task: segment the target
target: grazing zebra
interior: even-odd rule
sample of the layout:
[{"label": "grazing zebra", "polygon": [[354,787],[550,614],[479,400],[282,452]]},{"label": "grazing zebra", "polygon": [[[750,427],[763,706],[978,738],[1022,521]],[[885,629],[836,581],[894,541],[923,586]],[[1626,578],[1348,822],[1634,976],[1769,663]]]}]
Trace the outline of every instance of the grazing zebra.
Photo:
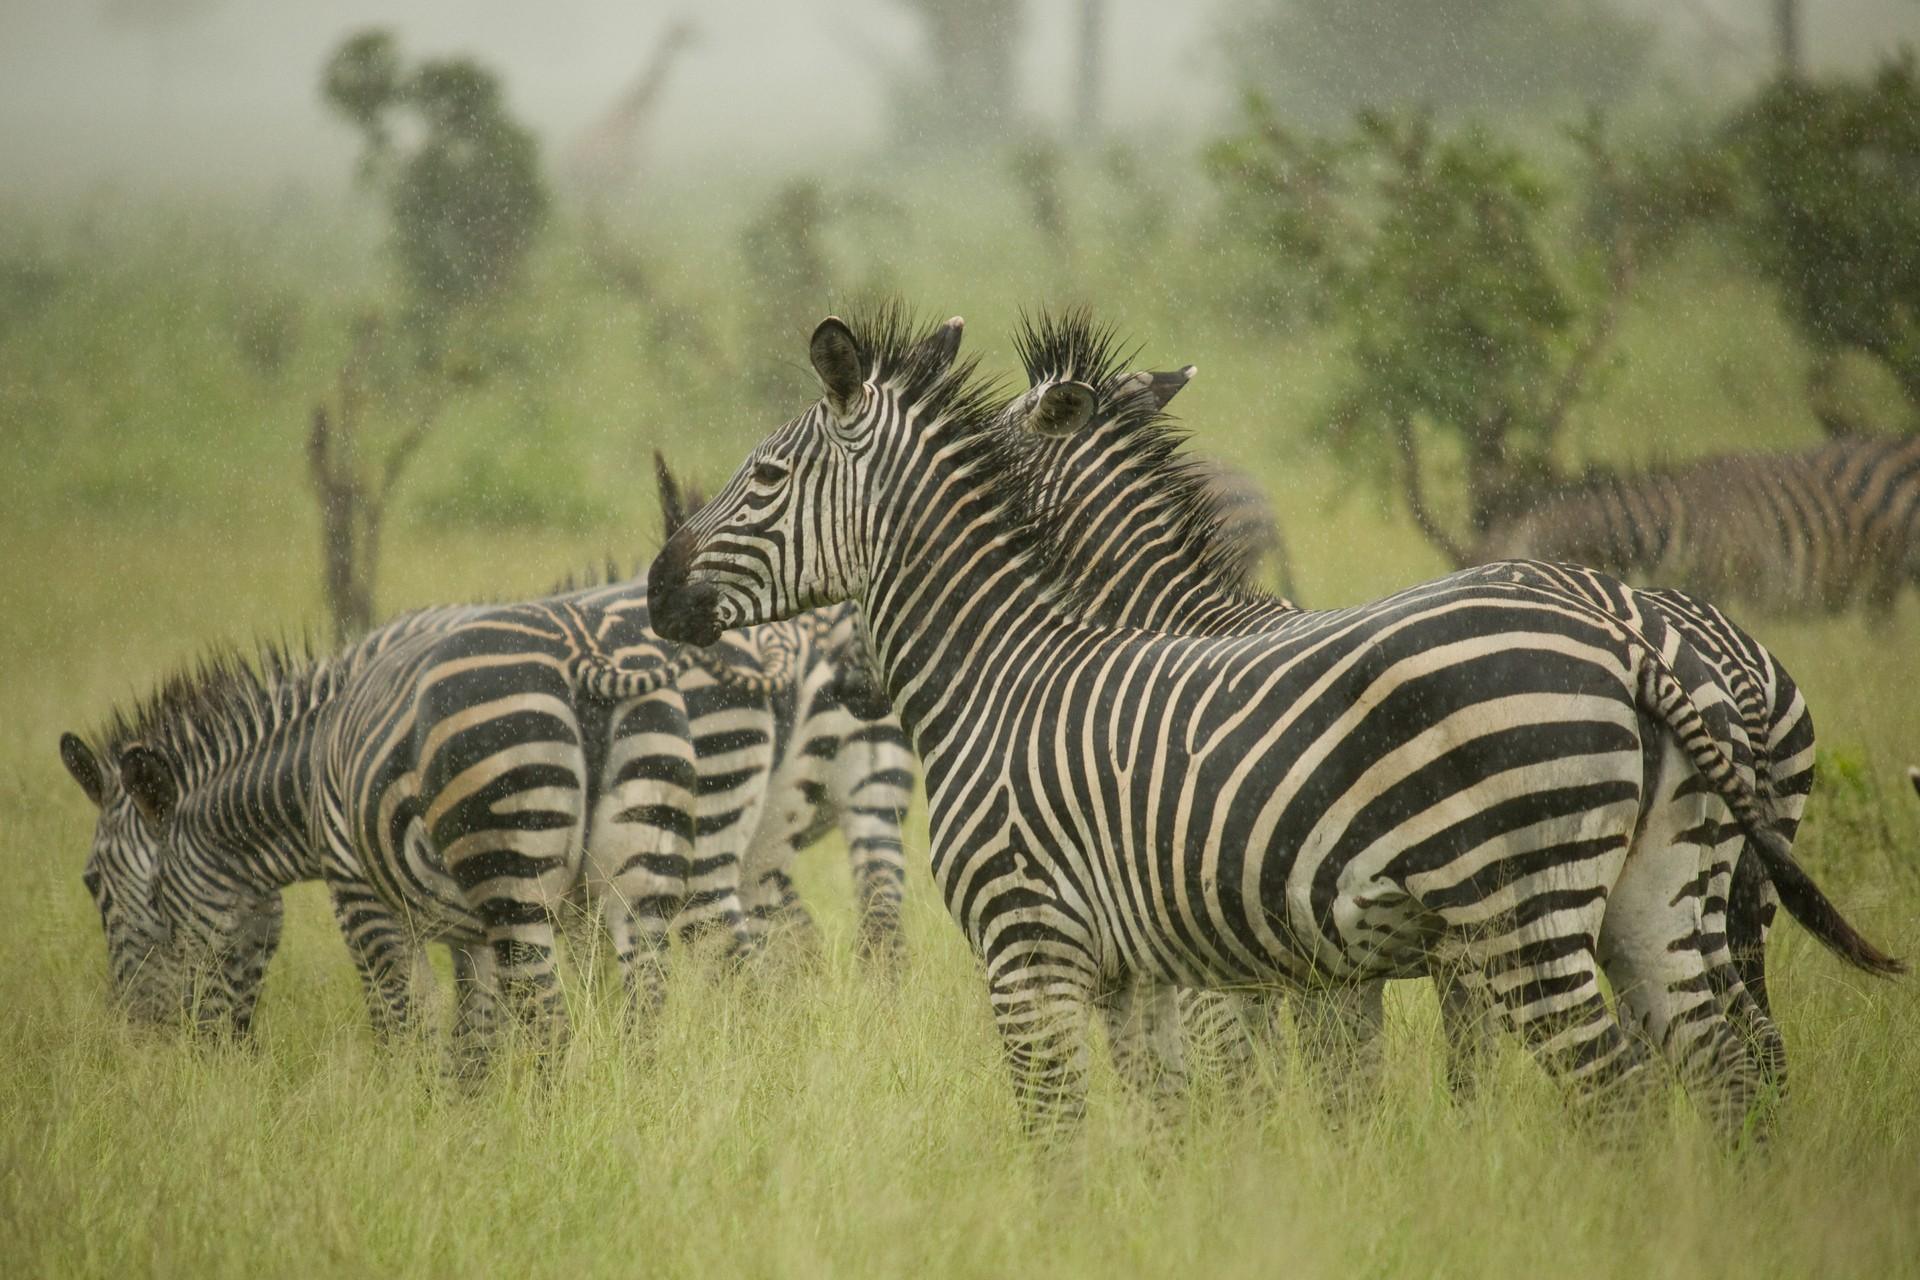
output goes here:
[{"label": "grazing zebra", "polygon": [[[593,805],[585,846],[606,864],[628,860],[629,895],[604,903],[623,971],[633,978],[638,957],[652,958],[645,987],[658,998],[657,964],[670,920],[687,932],[718,925],[732,931],[736,954],[754,947],[768,892],[785,883],[782,863],[742,889],[741,870],[767,860],[750,849],[779,828],[791,848],[806,843],[763,817],[776,734],[782,733],[823,763],[788,773],[798,788],[826,769],[829,791],[800,806],[774,792],[783,824],[834,801],[846,811],[868,950],[894,951],[901,870],[897,825],[912,774],[901,783],[884,734],[853,722],[825,687],[848,654],[850,623],[824,644],[817,625],[784,622],[727,642],[724,662],[675,660],[656,675],[637,675],[615,664],[649,656],[644,596],[632,582],[563,589],[534,605],[451,607],[405,614],[333,660],[297,659],[271,646],[252,664],[221,654],[170,681],[132,716],[115,716],[96,750],[72,733],[61,739],[62,760],[100,812],[85,881],[103,916],[115,987],[142,1018],[160,1018],[179,1008],[181,975],[164,965],[174,926],[159,904],[158,873],[166,847],[203,850],[175,895],[210,920],[201,932],[219,970],[197,1007],[206,1021],[226,1010],[237,1032],[249,1030],[261,980],[278,941],[284,884],[326,879],[337,918],[362,975],[376,1029],[389,1033],[408,1022],[419,921],[404,927],[393,903],[409,891],[405,883],[375,884],[352,858],[329,862],[308,831],[316,742],[323,716],[355,678],[402,650],[412,653],[486,632],[503,645],[470,665],[509,676],[475,689],[476,705],[448,708],[434,730],[491,709],[501,713],[455,729],[442,745],[484,733],[485,768],[515,770],[516,755],[552,753],[557,739],[578,738],[597,765],[588,794],[564,795],[524,768],[525,788],[502,795],[505,776],[484,787],[486,805],[518,813],[529,841],[557,831],[554,806]],[[576,695],[571,706],[529,707],[536,698],[511,685],[516,664],[546,664],[568,621],[594,633],[566,673]],[[795,736],[753,669],[789,633],[803,636],[794,676],[806,689],[812,731]],[[455,946],[461,1051],[478,1055],[492,1014],[483,997],[493,957],[472,946]],[[448,870],[416,831],[410,838],[419,882],[444,881]],[[636,869],[652,871],[652,897],[629,896]]]},{"label": "grazing zebra", "polygon": [[1471,554],[1474,560],[1528,557],[1589,563],[1615,572],[1671,581],[1704,595],[1743,599],[1774,613],[1839,612],[1860,601],[1881,614],[1891,608],[1902,585],[1920,583],[1920,436],[1840,438],[1799,454],[1729,454],[1641,475],[1603,477],[1545,497],[1526,511],[1486,534]]},{"label": "grazing zebra", "polygon": [[1685,645],[1666,656],[1634,631],[1559,594],[1470,572],[1361,608],[1301,615],[1285,632],[1223,637],[1165,636],[1092,620],[1110,585],[1035,500],[1029,434],[1070,434],[1086,421],[1085,394],[1045,396],[1024,431],[1009,431],[968,364],[956,364],[958,321],[917,335],[892,311],[852,327],[830,317],[809,344],[826,397],[763,442],[714,500],[670,539],[648,575],[656,628],[689,643],[838,600],[858,599],[882,681],[922,760],[929,800],[934,881],[986,967],[992,1006],[1032,1124],[1083,1106],[1086,1017],[1095,1003],[1139,974],[1190,987],[1266,982],[1326,990],[1335,1009],[1356,984],[1459,966],[1472,973],[1548,1069],[1607,1099],[1642,1078],[1645,1049],[1621,1030],[1600,989],[1602,966],[1632,1020],[1713,1091],[1717,1120],[1738,1125],[1757,1085],[1699,946],[1700,857],[1640,820],[1644,794],[1696,769],[1756,843],[1788,908],[1866,969],[1897,969],[1841,919],[1772,831],[1672,670],[1700,662]]},{"label": "grazing zebra", "polygon": [[[765,668],[763,687],[772,704],[774,731],[773,766],[767,785],[769,796],[743,858],[742,877],[750,923],[759,934],[777,919],[810,934],[810,922],[790,879],[794,858],[837,827],[846,843],[860,922],[860,952],[869,959],[898,960],[901,948],[900,909],[904,891],[904,860],[901,830],[918,768],[904,732],[879,690],[865,676],[871,665],[852,604],[844,604],[752,630]],[[705,502],[701,494],[673,477],[663,458],[656,452],[656,472],[668,538]]]},{"label": "grazing zebra", "polygon": [[[1030,322],[1016,340],[1032,388],[1007,409],[1002,425],[1015,426],[1057,387],[1069,383],[1092,401],[1087,425],[1068,439],[1033,445],[1039,500],[1060,506],[1059,527],[1074,530],[1078,541],[1063,554],[1099,556],[1097,576],[1116,605],[1103,615],[1110,622],[1189,634],[1234,634],[1287,627],[1298,611],[1282,598],[1224,620],[1208,612],[1207,602],[1244,593],[1250,559],[1231,513],[1223,515],[1211,477],[1204,466],[1166,477],[1167,449],[1177,441],[1157,417],[1194,372],[1121,374],[1115,358],[1123,346],[1083,310]],[[1578,567],[1514,562],[1499,569],[1507,578],[1565,592],[1630,624],[1650,612],[1705,657],[1713,679],[1688,691],[1701,704],[1725,703],[1734,717],[1722,749],[1741,764],[1753,786],[1771,801],[1775,829],[1791,842],[1812,783],[1814,744],[1812,721],[1796,686],[1776,658],[1712,607],[1676,592],[1637,592]],[[1764,942],[1775,900],[1757,854],[1742,853],[1738,828],[1728,824],[1700,834],[1740,855],[1736,868],[1716,860],[1707,903],[1716,920],[1733,874],[1733,914],[1724,931],[1715,923],[1704,934],[1730,941],[1735,970],[1765,1015]],[[1449,991],[1445,1008],[1455,1039],[1452,1077],[1465,1085],[1473,1045],[1463,1034],[1481,1022],[1461,991]],[[1217,1039],[1229,1009],[1216,999],[1189,993],[1181,998],[1202,1039]],[[1784,1084],[1784,1047],[1769,1017],[1747,1031],[1757,1041],[1763,1067],[1775,1084]],[[1152,1029],[1135,1021],[1132,1033],[1152,1037]],[[1683,794],[1670,801],[1689,808],[1698,802]],[[1178,1063],[1161,1062],[1160,1073],[1178,1072]],[[1174,480],[1151,488],[1143,479]]]},{"label": "grazing zebra", "polygon": [[449,607],[404,616],[335,657],[314,661],[269,648],[255,664],[220,655],[173,679],[129,716],[117,715],[92,747],[71,733],[61,740],[62,759],[100,809],[86,880],[104,918],[115,988],[140,1017],[167,1017],[198,982],[200,1018],[246,1025],[277,927],[279,889],[301,880],[325,880],[380,1028],[405,1023],[416,942],[438,938],[454,947],[463,1045],[483,1048],[496,974],[519,1010],[549,1024],[557,1012],[551,914],[577,886],[604,912],[632,991],[657,988],[656,962],[668,922],[685,910],[705,910],[748,937],[737,891],[738,857],[694,857],[701,828],[751,833],[758,813],[728,824],[698,788],[686,703],[701,698],[691,667],[715,657],[674,652],[647,629],[643,595],[631,584],[616,584],[518,605]]}]

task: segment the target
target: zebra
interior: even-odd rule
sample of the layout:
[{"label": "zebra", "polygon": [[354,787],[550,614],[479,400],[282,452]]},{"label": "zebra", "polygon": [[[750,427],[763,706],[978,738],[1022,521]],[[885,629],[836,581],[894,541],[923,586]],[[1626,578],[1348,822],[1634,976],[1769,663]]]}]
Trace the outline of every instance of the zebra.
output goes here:
[{"label": "zebra", "polygon": [[644,597],[629,583],[514,605],[442,607],[402,617],[334,657],[317,659],[268,645],[254,662],[221,653],[172,678],[130,715],[116,714],[92,745],[72,733],[61,738],[62,760],[100,810],[85,880],[103,918],[114,989],[143,1021],[168,1017],[197,986],[196,1017],[245,1031],[278,930],[280,888],[303,879],[326,881],[379,1031],[406,1026],[417,941],[437,937],[455,951],[457,1050],[480,1060],[490,1037],[496,970],[519,1011],[554,1026],[552,914],[578,885],[604,910],[631,992],[658,985],[640,962],[656,958],[666,924],[717,881],[710,905],[744,937],[747,919],[732,883],[738,860],[692,857],[701,809],[686,709],[690,668],[715,658],[673,650],[645,628]]},{"label": "zebra", "polygon": [[1773,614],[1836,613],[1862,602],[1877,616],[1889,612],[1903,586],[1920,583],[1920,437],[1843,437],[1802,453],[1724,455],[1640,475],[1602,476],[1550,495],[1485,533],[1468,556],[1472,561],[1524,557],[1585,562],[1620,573],[1671,581],[1703,595],[1743,599]]},{"label": "zebra", "polygon": [[[1045,476],[1042,493],[1072,512],[1066,526],[1083,532],[1070,554],[1096,554],[1096,543],[1115,549],[1103,555],[1097,575],[1113,591],[1145,580],[1150,590],[1127,592],[1107,620],[1175,632],[1219,633],[1284,628],[1297,610],[1282,597],[1225,625],[1195,612],[1194,601],[1242,591],[1259,548],[1247,546],[1232,510],[1222,514],[1216,479],[1204,463],[1153,492],[1143,493],[1133,473],[1158,464],[1170,437],[1156,417],[1195,374],[1192,366],[1168,373],[1118,373],[1119,341],[1081,308],[1057,318],[1043,313],[1015,337],[1031,389],[1006,409],[1002,425],[1014,426],[1058,385],[1071,383],[1093,402],[1086,427],[1067,440],[1036,444],[1036,472]],[[1578,567],[1515,563],[1501,570],[1513,579],[1565,591],[1630,623],[1650,610],[1707,658],[1714,680],[1689,692],[1699,700],[1729,702],[1738,718],[1724,750],[1747,765],[1752,784],[1770,801],[1775,828],[1791,843],[1812,784],[1814,731],[1804,697],[1777,659],[1713,607],[1677,592],[1636,592]],[[1764,982],[1764,939],[1775,909],[1772,891],[1756,855],[1743,853],[1733,870],[1733,909],[1727,932],[1737,974],[1766,1020],[1752,1029],[1769,1081],[1784,1089],[1785,1051],[1771,1018]],[[1443,1006],[1452,1032],[1450,1075],[1457,1086],[1468,1086],[1478,1016],[1461,991],[1448,990]],[[1235,1040],[1221,1038],[1239,1013],[1205,993],[1181,993],[1183,1011],[1217,1053]],[[1197,530],[1206,543],[1190,558],[1181,548]],[[1205,518],[1182,526],[1182,507],[1199,509]],[[1708,831],[1715,846],[1738,834],[1736,829]],[[1151,1029],[1135,1023],[1131,1034],[1153,1038]],[[1135,396],[1151,397],[1151,406],[1129,405]],[[1178,1071],[1177,1063],[1161,1062],[1161,1072]]]},{"label": "zebra", "polygon": [[[366,986],[370,1016],[383,1036],[408,1023],[415,937],[374,883],[350,867],[327,868],[307,840],[274,814],[307,804],[257,786],[264,768],[283,786],[309,766],[311,719],[340,692],[343,674],[407,644],[427,644],[483,623],[523,635],[527,611],[555,610],[599,624],[598,643],[620,642],[621,661],[632,655],[636,629],[645,625],[644,596],[633,583],[559,589],[538,605],[510,607],[504,620],[482,606],[419,610],[379,629],[343,656],[322,663],[269,646],[250,664],[224,653],[171,680],[133,717],[116,715],[97,752],[76,734],[62,736],[61,758],[98,809],[94,851],[83,879],[102,913],[116,988],[144,1018],[161,1017],[178,1002],[153,959],[173,931],[154,903],[160,850],[182,789],[204,790],[215,775],[230,792],[216,814],[195,811],[201,828],[185,838],[220,851],[221,864],[202,871],[222,901],[216,1001],[202,1002],[203,1021],[225,1005],[237,1034],[249,1031],[261,979],[279,939],[282,884],[326,878],[338,920]],[[735,956],[756,949],[756,924],[769,914],[739,882],[751,839],[760,838],[778,710],[748,672],[791,622],[728,640],[727,661],[676,662],[656,682],[676,687],[680,703],[623,696],[654,691],[610,662],[578,661],[569,674],[583,698],[573,708],[586,742],[606,741],[592,830],[596,847],[651,826],[667,831],[638,841],[669,886],[659,900],[608,904],[622,968],[631,977],[640,950],[658,959],[669,915],[687,933],[718,924],[732,928]],[[876,768],[841,782],[839,799],[860,795],[850,827],[868,949],[895,951],[900,870],[894,772]],[[817,719],[871,754],[884,751],[884,736],[831,720],[838,707],[813,669],[843,658],[842,646],[814,644],[801,668]],[[470,948],[456,948],[456,988],[462,995],[463,1031],[489,1017],[479,1003],[490,958]],[[132,781],[146,783],[152,814],[138,813]],[[646,845],[687,845],[689,862]],[[485,1036],[456,1037],[470,1058]],[[289,706],[305,707],[298,724],[283,723]],[[207,897],[208,884],[189,885],[183,897]],[[826,756],[814,731],[800,745]],[[236,878],[247,886],[239,895],[218,888]],[[863,749],[857,745],[846,753],[843,775]]]},{"label": "zebra", "polygon": [[[864,959],[897,963],[902,951],[900,914],[905,876],[902,829],[918,770],[903,729],[873,682],[864,677],[870,666],[856,611],[847,603],[753,629],[766,671],[759,679],[773,706],[774,744],[768,800],[743,855],[742,873],[750,924],[760,936],[777,921],[809,937],[813,927],[790,878],[793,859],[837,827],[846,844],[859,918],[859,950]],[[657,451],[654,464],[667,538],[706,501],[697,489],[677,479]],[[728,678],[740,682],[739,668],[728,668]]]},{"label": "zebra", "polygon": [[1073,1120],[1084,1109],[1086,1025],[1091,1007],[1142,971],[1160,982],[1209,987],[1259,981],[1323,990],[1338,1011],[1355,984],[1460,966],[1473,974],[1546,1067],[1598,1102],[1625,1101],[1644,1077],[1645,1050],[1622,1030],[1600,989],[1603,965],[1624,1008],[1711,1096],[1721,1126],[1739,1125],[1757,1086],[1699,947],[1699,856],[1638,828],[1647,778],[1697,771],[1758,847],[1787,907],[1858,966],[1880,973],[1902,968],[1854,932],[1794,861],[1684,692],[1699,657],[1551,592],[1471,573],[1421,585],[1366,607],[1302,615],[1283,635],[1171,636],[1087,620],[1110,586],[1087,557],[1066,557],[1035,497],[1026,434],[1070,434],[1086,421],[1084,395],[1044,396],[1024,433],[1005,431],[991,390],[958,355],[959,320],[919,332],[893,307],[850,325],[829,316],[808,344],[825,396],[758,446],[718,495],[671,538],[648,573],[659,634],[685,643],[840,600],[857,599],[884,685],[921,758],[930,811],[933,879],[986,969],[989,996],[1030,1129]]}]

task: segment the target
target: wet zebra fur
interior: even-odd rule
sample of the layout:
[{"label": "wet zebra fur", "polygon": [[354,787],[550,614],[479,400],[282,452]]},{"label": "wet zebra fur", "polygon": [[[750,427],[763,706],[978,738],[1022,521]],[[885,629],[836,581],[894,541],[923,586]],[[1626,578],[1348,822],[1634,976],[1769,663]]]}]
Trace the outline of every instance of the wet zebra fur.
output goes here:
[{"label": "wet zebra fur", "polygon": [[[1283,627],[1296,610],[1282,599],[1228,621],[1196,615],[1190,606],[1196,586],[1217,598],[1242,593],[1253,554],[1242,546],[1237,521],[1220,511],[1212,475],[1203,465],[1153,494],[1140,495],[1128,474],[1161,464],[1160,447],[1177,439],[1129,398],[1143,395],[1162,411],[1193,371],[1123,374],[1117,370],[1118,341],[1083,311],[1033,320],[1016,339],[1031,388],[1008,409],[1010,425],[1059,384],[1076,381],[1093,396],[1088,422],[1070,441],[1037,445],[1035,469],[1046,476],[1042,498],[1071,510],[1071,526],[1085,531],[1080,547],[1108,546],[1096,578],[1128,593],[1110,620],[1168,631],[1223,634]],[[1506,565],[1504,572],[1515,581],[1561,590],[1630,624],[1650,612],[1700,652],[1713,679],[1688,693],[1704,705],[1727,704],[1735,720],[1721,748],[1745,768],[1747,780],[1770,804],[1773,825],[1790,843],[1812,784],[1814,734],[1805,701],[1778,660],[1713,607],[1677,592],[1637,592],[1578,567],[1536,564]],[[1753,1029],[1767,1074],[1776,1087],[1784,1086],[1784,1047],[1770,1019],[1764,984],[1764,942],[1776,900],[1757,853],[1742,852],[1738,831],[1730,823],[1696,833],[1707,848],[1729,848],[1740,856],[1733,868],[1716,863],[1706,905],[1716,919],[1726,907],[1725,876],[1732,871],[1732,917],[1725,927],[1737,975],[1769,1019]],[[1211,1057],[1243,1060],[1246,1039],[1231,1031],[1244,1017],[1256,1026],[1265,1020],[1248,1010],[1235,1017],[1213,993],[1181,992],[1183,1016]],[[1449,999],[1447,1025],[1464,1040],[1477,1022],[1457,991]],[[1461,1084],[1468,1082],[1472,1044],[1454,1044],[1452,1076]],[[1185,543],[1198,541],[1205,553],[1183,560]],[[1202,514],[1198,521],[1182,516],[1183,503]],[[1178,1074],[1178,1064],[1162,1063],[1160,1072]],[[1151,1032],[1135,1019],[1127,1024],[1143,1035]],[[1128,1052],[1129,1061],[1145,1064],[1147,1055]],[[1129,589],[1141,581],[1152,584],[1144,594]],[[1108,501],[1115,491],[1127,494],[1125,502]]]},{"label": "wet zebra fur", "polygon": [[[1157,982],[1210,987],[1260,982],[1328,993],[1335,1008],[1376,979],[1464,970],[1548,1069],[1597,1102],[1629,1101],[1645,1077],[1646,1049],[1621,1029],[1600,988],[1603,967],[1631,1021],[1681,1067],[1723,1128],[1737,1127],[1758,1090],[1757,1073],[1714,991],[1738,980],[1712,973],[1697,940],[1703,915],[1699,850],[1639,821],[1645,794],[1696,771],[1760,850],[1789,910],[1866,968],[1897,967],[1852,931],[1797,867],[1685,688],[1706,678],[1693,651],[1554,592],[1481,573],[1458,574],[1361,608],[1300,614],[1283,631],[1210,637],[1154,634],[1102,621],[1098,612],[1140,588],[1116,588],[1064,519],[1034,497],[1048,480],[1030,465],[1034,437],[1077,432],[1091,408],[1085,390],[1044,397],[1022,430],[1008,430],[992,392],[956,360],[958,321],[921,333],[890,311],[850,326],[829,318],[809,348],[826,397],[764,441],[711,503],[671,539],[649,573],[649,594],[661,635],[688,642],[844,599],[858,599],[882,682],[921,757],[929,797],[935,883],[985,965],[991,1002],[1030,1125],[1076,1117],[1083,1102],[1087,1015],[1141,973]],[[1199,612],[1225,619],[1260,600],[1194,596]]]},{"label": "wet zebra fur", "polygon": [[1547,496],[1484,535],[1469,557],[1475,561],[1521,557],[1582,562],[1622,574],[1675,583],[1701,595],[1744,600],[1765,611],[1782,614],[1839,612],[1860,603],[1884,615],[1904,586],[1920,583],[1920,436],[1843,438],[1802,453],[1726,455],[1638,475],[1604,476]]}]

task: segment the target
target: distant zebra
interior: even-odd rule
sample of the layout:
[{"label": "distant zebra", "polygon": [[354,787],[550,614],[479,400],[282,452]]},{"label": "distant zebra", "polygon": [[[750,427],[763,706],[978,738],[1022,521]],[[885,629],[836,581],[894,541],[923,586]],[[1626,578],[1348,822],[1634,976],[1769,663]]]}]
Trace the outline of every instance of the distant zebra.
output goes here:
[{"label": "distant zebra", "polygon": [[1673,582],[1700,594],[1745,600],[1774,613],[1838,612],[1859,603],[1884,614],[1904,586],[1920,582],[1920,436],[1838,439],[1798,454],[1735,454],[1703,459],[1668,470],[1600,478],[1544,497],[1526,511],[1486,534],[1469,557],[1476,561],[1520,557],[1583,562],[1620,573]]},{"label": "distant zebra", "polygon": [[[994,1011],[1032,1123],[1080,1111],[1087,1012],[1138,974],[1193,987],[1265,981],[1324,991],[1339,1008],[1354,984],[1459,966],[1472,973],[1546,1066],[1591,1093],[1615,1097],[1641,1076],[1645,1051],[1619,1028],[1599,985],[1603,966],[1632,1021],[1711,1092],[1716,1119],[1737,1126],[1755,1091],[1754,1073],[1714,991],[1726,985],[1698,944],[1704,884],[1696,847],[1640,821],[1645,789],[1699,771],[1703,814],[1724,802],[1756,845],[1789,908],[1858,965],[1883,972],[1899,967],[1852,931],[1793,861],[1684,690],[1700,659],[1555,592],[1468,572],[1363,608],[1303,614],[1285,632],[1223,637],[1163,636],[1094,620],[1111,587],[1092,557],[1071,554],[1076,527],[1037,500],[1033,437],[1077,432],[1089,407],[1083,393],[1046,396],[1025,432],[1009,432],[968,365],[955,366],[959,322],[920,334],[886,312],[853,328],[830,318],[814,332],[810,354],[827,396],[756,448],[725,489],[670,540],[648,575],[660,634],[688,642],[841,599],[858,598],[883,683],[924,762],[935,882],[985,964]],[[1220,617],[1260,602],[1219,599]]]},{"label": "distant zebra", "polygon": [[[1005,410],[1002,427],[1017,428],[1057,386],[1073,384],[1092,400],[1087,425],[1072,436],[1034,449],[1038,500],[1062,507],[1062,525],[1075,531],[1067,556],[1097,561],[1093,573],[1118,605],[1102,612],[1107,621],[1191,634],[1240,634],[1288,627],[1298,611],[1282,599],[1223,620],[1206,612],[1206,601],[1245,591],[1250,561],[1236,521],[1221,512],[1208,470],[1196,466],[1154,491],[1140,478],[1163,467],[1172,438],[1161,431],[1156,418],[1193,372],[1120,374],[1114,357],[1123,346],[1083,310],[1031,322],[1016,340],[1032,388]],[[1518,563],[1501,566],[1503,577],[1562,592],[1630,624],[1649,611],[1693,646],[1708,661],[1713,679],[1688,691],[1703,705],[1725,704],[1736,720],[1721,745],[1771,806],[1775,828],[1791,842],[1812,784],[1813,724],[1795,683],[1771,654],[1712,607],[1675,592],[1637,592],[1576,567]],[[1741,853],[1736,870],[1715,860],[1709,936],[1717,936],[1727,873],[1732,870],[1734,909],[1725,929],[1740,978],[1765,1014],[1764,943],[1775,900],[1757,854]],[[1240,1014],[1207,994],[1181,996],[1188,1019],[1216,1053],[1234,1048],[1231,1026]],[[1456,1083],[1467,1084],[1478,1019],[1461,991],[1449,991],[1446,1003]],[[1146,1066],[1148,1057],[1129,1040],[1169,1046],[1131,1000],[1109,1012],[1129,1021],[1109,1034],[1131,1065]],[[1747,1031],[1761,1040],[1762,1064],[1775,1083],[1784,1083],[1784,1048],[1769,1020]],[[1738,831],[1714,831],[1708,845],[1740,850]],[[1156,1063],[1161,1077],[1179,1074],[1179,1063]]]}]

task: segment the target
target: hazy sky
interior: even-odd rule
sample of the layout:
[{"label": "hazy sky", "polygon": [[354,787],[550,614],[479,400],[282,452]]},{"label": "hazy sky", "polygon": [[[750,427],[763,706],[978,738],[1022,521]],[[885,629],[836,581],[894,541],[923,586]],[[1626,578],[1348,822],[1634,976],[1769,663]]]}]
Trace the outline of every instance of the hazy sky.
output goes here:
[{"label": "hazy sky", "polygon": [[[103,0],[0,0],[0,182],[90,183],[110,173],[222,178],[238,169],[276,178],[290,172],[344,173],[354,142],[318,105],[315,88],[323,56],[345,32],[376,24],[394,28],[409,55],[469,53],[504,72],[514,109],[558,145],[596,116],[630,82],[670,19],[681,14],[695,20],[701,37],[677,64],[652,137],[651,151],[665,167],[859,154],[883,134],[883,82],[869,62],[879,55],[912,61],[918,32],[908,13],[885,0],[704,0],[699,4],[611,3],[604,0],[422,0],[402,5],[350,0],[204,0],[199,12],[169,27],[111,18]],[[1224,98],[1206,54],[1215,4],[1110,0],[1110,59],[1115,123],[1194,123]],[[1039,114],[1064,114],[1071,77],[1075,3],[1040,0],[1030,6],[1023,71],[1027,102]]]},{"label": "hazy sky", "polygon": [[[882,82],[872,60],[915,57],[917,28],[891,0],[703,0],[699,3],[593,0],[417,0],[403,4],[350,0],[0,0],[0,191],[82,187],[109,177],[154,181],[276,183],[293,173],[338,182],[349,169],[353,139],[321,112],[314,89],[321,60],[342,34],[374,23],[395,28],[410,55],[470,53],[504,72],[514,108],[557,151],[629,83],[667,22],[682,14],[698,22],[702,40],[678,63],[651,140],[651,155],[662,169],[788,166],[861,155],[884,132]],[[1194,131],[1232,98],[1214,49],[1223,0],[1109,0],[1108,117],[1117,128]],[[1811,44],[1816,61],[1854,60],[1904,34],[1920,39],[1920,0],[1807,0]],[[1062,119],[1071,85],[1077,0],[1029,0],[1022,71],[1025,106],[1042,118]],[[1661,14],[1681,44],[1710,37],[1765,57],[1768,0],[1628,0],[1643,12]],[[154,10],[191,10],[185,20],[165,25],[123,15]]]}]

